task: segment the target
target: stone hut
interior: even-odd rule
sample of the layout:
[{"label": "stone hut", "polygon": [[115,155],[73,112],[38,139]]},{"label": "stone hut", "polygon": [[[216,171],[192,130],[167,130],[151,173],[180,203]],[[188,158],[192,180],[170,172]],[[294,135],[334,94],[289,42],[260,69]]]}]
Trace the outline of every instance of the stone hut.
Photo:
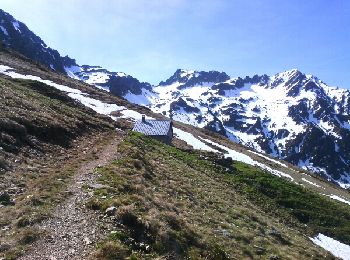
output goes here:
[{"label": "stone hut", "polygon": [[133,131],[145,134],[146,135],[156,139],[165,143],[170,144],[172,140],[173,136],[173,125],[172,121],[168,120],[156,120],[146,119],[145,115],[142,115],[142,120],[137,121],[134,126]]}]

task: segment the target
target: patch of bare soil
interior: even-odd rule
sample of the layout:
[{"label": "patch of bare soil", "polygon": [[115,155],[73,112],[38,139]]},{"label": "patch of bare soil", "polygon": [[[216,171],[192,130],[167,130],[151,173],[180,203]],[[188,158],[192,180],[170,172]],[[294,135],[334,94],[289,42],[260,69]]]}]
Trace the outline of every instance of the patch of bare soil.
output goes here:
[{"label": "patch of bare soil", "polygon": [[97,242],[106,236],[110,231],[112,219],[106,216],[102,217],[85,207],[85,202],[93,195],[83,187],[94,185],[98,174],[93,174],[94,168],[105,165],[118,157],[117,146],[124,137],[119,135],[98,154],[97,159],[82,164],[73,179],[72,183],[66,191],[69,195],[67,199],[61,203],[57,205],[51,217],[37,225],[39,229],[41,229],[49,235],[33,244],[29,252],[18,259],[22,259],[79,259],[87,259],[93,252]]}]

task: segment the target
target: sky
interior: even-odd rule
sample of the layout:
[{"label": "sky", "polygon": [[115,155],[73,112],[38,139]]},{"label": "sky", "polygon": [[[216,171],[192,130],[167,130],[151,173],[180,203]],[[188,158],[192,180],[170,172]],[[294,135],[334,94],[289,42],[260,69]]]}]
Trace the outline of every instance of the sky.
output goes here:
[{"label": "sky", "polygon": [[50,47],[59,51],[62,56],[68,55],[76,60],[78,64],[99,65],[112,71],[124,72],[144,81],[156,84],[170,77],[178,68],[196,70],[213,70],[224,71],[232,77],[260,74],[274,75],[279,72],[296,68],[307,74],[313,74],[329,85],[350,88],[350,1],[346,0],[199,0],[101,0],[97,1],[75,0],[64,1],[60,0],[0,0],[0,8],[26,24],[30,29],[44,40]]}]

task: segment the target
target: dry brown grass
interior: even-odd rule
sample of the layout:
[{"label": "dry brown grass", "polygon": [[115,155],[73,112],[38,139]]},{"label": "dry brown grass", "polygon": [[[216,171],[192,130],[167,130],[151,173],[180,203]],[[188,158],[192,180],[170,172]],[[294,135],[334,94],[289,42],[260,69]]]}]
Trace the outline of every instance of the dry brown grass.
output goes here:
[{"label": "dry brown grass", "polygon": [[[20,175],[21,181],[25,187],[25,191],[15,197],[16,205],[0,208],[0,244],[6,247],[0,254],[7,259],[13,259],[22,254],[27,246],[39,239],[44,234],[34,227],[36,224],[49,217],[54,206],[70,195],[65,191],[77,169],[85,162],[95,159],[97,153],[114,138],[114,133],[108,132],[97,134],[92,138],[83,137],[76,141],[74,146],[64,150],[64,155],[62,157],[55,155],[55,149],[44,158],[39,158],[35,160],[36,170],[31,173],[26,172],[24,168],[17,169],[15,172],[7,173],[13,178],[18,178]],[[31,160],[27,163],[35,163]]]},{"label": "dry brown grass", "polygon": [[[303,226],[296,223],[290,226],[284,224],[278,216],[265,211],[229,182],[212,161],[201,160],[194,152],[184,152],[149,139],[144,139],[133,135],[118,148],[124,154],[123,158],[97,171],[101,175],[100,182],[112,188],[108,193],[103,195],[114,199],[103,201],[118,207],[116,215],[118,221],[114,231],[121,235],[109,237],[105,242],[116,241],[123,244],[133,251],[133,257],[140,259],[153,259],[157,258],[172,259],[244,259],[267,258],[277,256],[281,259],[293,259],[326,257],[331,258],[327,253],[315,247],[303,232]],[[95,198],[101,198],[101,191],[95,189]],[[134,242],[128,243],[131,238]],[[144,245],[148,246],[146,251]]]}]

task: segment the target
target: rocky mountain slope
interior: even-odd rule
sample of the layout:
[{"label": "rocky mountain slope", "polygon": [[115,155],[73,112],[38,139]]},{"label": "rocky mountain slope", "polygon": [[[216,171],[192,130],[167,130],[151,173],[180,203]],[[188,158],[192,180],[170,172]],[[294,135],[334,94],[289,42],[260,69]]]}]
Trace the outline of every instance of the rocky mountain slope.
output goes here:
[{"label": "rocky mountain slope", "polygon": [[304,74],[296,69],[271,76],[266,75],[241,78],[232,78],[225,73],[213,71],[209,72],[178,70],[168,79],[155,86],[142,82],[122,72],[111,72],[98,66],[78,65],[72,58],[60,56],[58,52],[46,46],[44,42],[24,25],[5,12],[0,11],[0,36],[3,44],[30,58],[70,77],[90,84],[124,98],[133,103],[149,107],[155,112],[165,115],[181,122],[212,130],[226,136],[234,141],[281,159],[308,170],[316,172],[330,181],[335,182],[346,188],[350,182],[350,125],[349,106],[350,94],[348,90],[330,87],[314,76]]},{"label": "rocky mountain slope", "polygon": [[[234,141],[281,159],[285,160],[304,169],[316,172],[325,178],[347,188],[350,182],[350,159],[349,155],[350,139],[350,91],[328,86],[316,77],[311,75],[306,75],[297,70],[286,71],[272,76],[265,75],[241,78],[231,78],[225,73],[216,71],[204,72],[178,70],[172,77],[156,86],[151,87],[148,83],[141,83],[129,76],[112,78],[95,82],[79,77],[84,81],[105,89],[134,103],[146,106],[159,113],[178,121],[218,132]],[[102,69],[99,73],[101,79],[107,75]]]},{"label": "rocky mountain slope", "polygon": [[347,188],[350,180],[350,91],[328,86],[317,78],[311,75],[306,75],[297,70],[286,71],[272,76],[265,75],[241,78],[231,78],[224,73],[216,72],[203,72],[179,70],[166,81],[153,88],[155,93],[148,96],[149,101],[148,106],[154,111],[165,115],[182,122],[212,130],[222,134],[234,141],[241,143],[256,150],[285,160],[293,164],[318,173],[329,180],[337,182]]},{"label": "rocky mountain slope", "polygon": [[67,75],[73,78],[78,79],[90,84],[93,84],[103,89],[110,91],[114,94],[122,97],[128,93],[137,95],[141,94],[141,89],[151,89],[151,85],[147,83],[141,83],[136,79],[124,73],[111,72],[98,66],[78,65],[75,60],[67,56],[62,57],[57,50],[55,50],[47,46],[43,40],[30,30],[28,28],[25,24],[15,19],[14,17],[0,9],[0,41],[4,47],[10,48],[30,59],[39,63],[45,65],[53,70]]},{"label": "rocky mountain slope", "polygon": [[5,112],[0,115],[1,142],[0,157],[5,166],[0,175],[1,192],[0,197],[0,258],[11,259],[40,259],[44,256],[59,259],[79,259],[83,258],[100,259],[216,259],[253,258],[282,259],[286,258],[305,259],[334,259],[336,255],[345,259],[349,251],[350,235],[350,197],[348,192],[316,176],[232,142],[218,134],[174,121],[175,137],[171,146],[163,144],[139,134],[129,132],[134,122],[144,114],[149,118],[165,118],[144,107],[131,104],[109,93],[32,63],[9,50],[0,51],[0,105]]}]

